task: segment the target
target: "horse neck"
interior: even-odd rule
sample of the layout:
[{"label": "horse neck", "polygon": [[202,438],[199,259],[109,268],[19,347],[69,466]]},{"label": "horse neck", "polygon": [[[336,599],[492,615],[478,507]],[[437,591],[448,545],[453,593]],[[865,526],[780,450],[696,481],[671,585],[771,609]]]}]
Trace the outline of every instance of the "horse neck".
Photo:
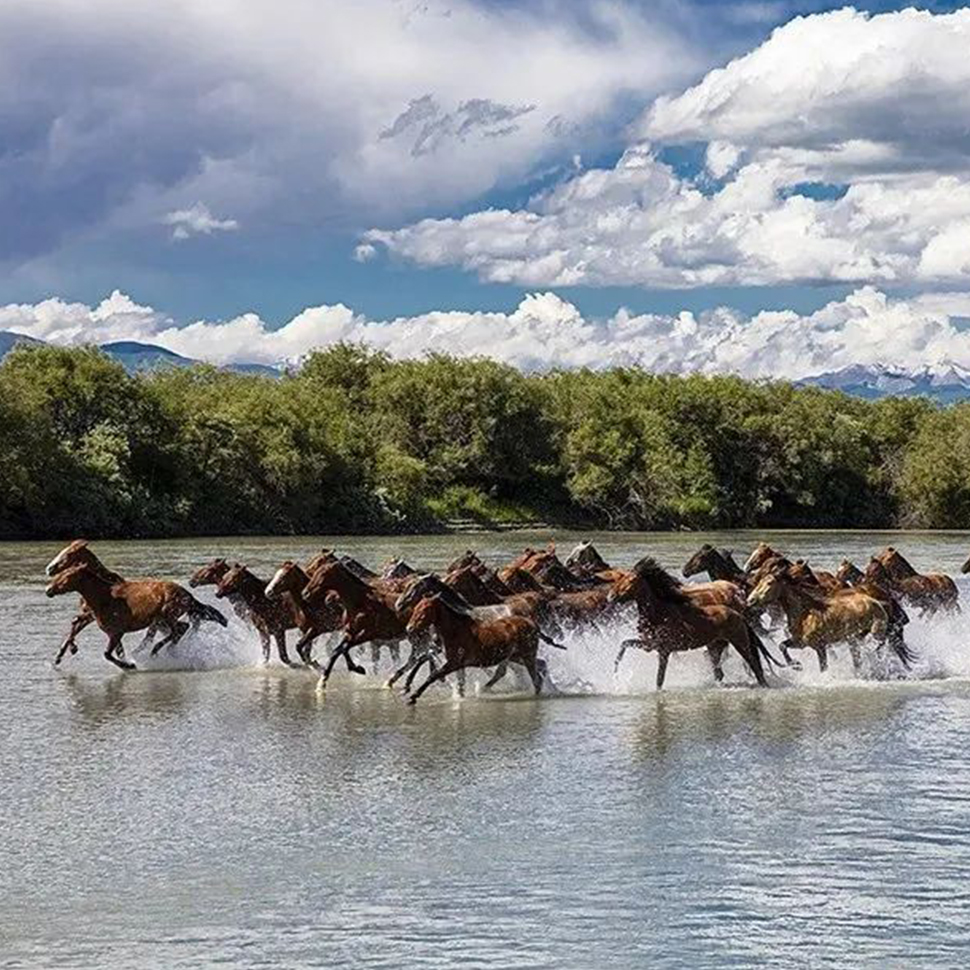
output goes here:
[{"label": "horse neck", "polygon": [[246,568],[241,577],[240,584],[236,592],[250,607],[261,605],[266,602],[265,589],[265,583],[257,577],[250,571]]},{"label": "horse neck", "polygon": [[98,557],[89,549],[84,549],[82,558],[83,564],[87,566],[96,575],[100,578],[110,583],[114,583],[123,581],[119,575],[108,569]]},{"label": "horse neck", "polygon": [[449,607],[443,601],[439,603],[435,625],[447,651],[449,643],[454,644],[469,635],[471,625],[473,622],[472,618]]},{"label": "horse neck", "polygon": [[722,555],[715,550],[709,555],[706,566],[709,575],[712,580],[726,580],[731,581],[736,580],[741,573],[740,569],[735,569]]},{"label": "horse neck", "polygon": [[341,598],[348,607],[356,610],[368,605],[378,604],[385,605],[383,597],[378,596],[375,590],[343,566],[335,574],[331,587]]},{"label": "horse neck", "polygon": [[910,578],[919,575],[912,565],[903,557],[897,553],[892,566],[883,564],[887,572],[891,575],[895,575],[896,578]]},{"label": "horse neck", "polygon": [[453,582],[447,583],[454,590],[470,601],[479,601],[477,605],[495,605],[500,602],[499,598],[494,594],[476,577],[465,569],[452,576]]},{"label": "horse neck", "polygon": [[812,612],[818,612],[820,607],[809,594],[798,588],[796,584],[790,583],[784,583],[781,587],[781,593],[779,597],[779,601],[786,615],[790,626],[800,623],[803,617]]},{"label": "horse neck", "polygon": [[110,596],[111,583],[103,577],[95,573],[90,571],[77,577],[77,591],[95,612],[109,600]]}]

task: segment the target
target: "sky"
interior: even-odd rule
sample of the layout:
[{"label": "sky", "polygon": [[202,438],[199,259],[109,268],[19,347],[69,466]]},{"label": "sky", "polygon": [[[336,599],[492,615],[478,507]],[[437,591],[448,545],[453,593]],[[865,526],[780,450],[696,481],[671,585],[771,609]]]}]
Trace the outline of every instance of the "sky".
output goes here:
[{"label": "sky", "polygon": [[970,368],[970,10],[953,3],[838,5],[780,0],[219,0],[6,0],[0,8],[0,327],[63,344],[137,338],[211,361],[287,362],[338,339],[364,340],[402,357],[435,350],[492,356],[526,368],[635,364],[660,370],[798,377],[857,364]]}]

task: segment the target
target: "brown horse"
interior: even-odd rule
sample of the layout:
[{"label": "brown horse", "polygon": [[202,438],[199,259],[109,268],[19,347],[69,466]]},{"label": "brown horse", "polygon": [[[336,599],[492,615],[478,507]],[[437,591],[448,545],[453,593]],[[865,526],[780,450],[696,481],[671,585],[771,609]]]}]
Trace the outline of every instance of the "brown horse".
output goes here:
[{"label": "brown horse", "polygon": [[905,558],[894,547],[888,547],[873,558],[884,567],[889,578],[893,591],[899,594],[904,601],[918,608],[925,615],[931,615],[940,610],[951,612],[960,612],[957,587],[951,578],[943,574],[919,574]]},{"label": "brown horse", "polygon": [[782,558],[770,545],[764,542],[759,542],[746,561],[743,567],[743,571],[750,576],[755,573],[770,560]]},{"label": "brown horse", "polygon": [[410,698],[412,706],[431,685],[453,673],[468,667],[490,667],[518,663],[525,667],[532,681],[536,695],[540,693],[546,674],[546,663],[537,656],[540,634],[536,624],[525,617],[507,617],[491,620],[479,620],[468,610],[459,609],[439,595],[423,599],[415,608],[407,625],[407,632],[416,634],[433,627],[441,640],[445,655],[445,665],[432,673]]},{"label": "brown horse", "polygon": [[709,543],[705,543],[700,548],[685,564],[682,571],[684,578],[689,578],[706,571],[712,581],[727,581],[746,589],[748,581],[746,574],[727,551],[717,549]]},{"label": "brown horse", "polygon": [[303,597],[308,604],[319,602],[330,592],[336,593],[343,605],[345,617],[343,627],[344,635],[323,672],[321,687],[325,686],[337,660],[342,656],[349,662],[349,650],[364,643],[371,643],[376,664],[378,650],[383,643],[389,645],[395,665],[400,662],[399,645],[406,637],[406,623],[393,607],[398,594],[391,589],[368,584],[339,561],[325,563],[310,578],[303,591]]},{"label": "brown horse", "polygon": [[[188,584],[190,588],[196,588],[204,586],[218,586],[221,581],[231,568],[225,558],[216,558],[196,570],[189,579]],[[243,598],[237,592],[226,597],[238,617],[245,620],[250,619],[249,610]]]},{"label": "brown horse", "polygon": [[[74,566],[87,565],[105,580],[112,583],[124,582],[124,577],[108,569],[90,549],[87,540],[79,539],[73,541],[59,552],[46,567],[46,576],[52,577]],[[82,596],[80,600],[79,611],[72,621],[69,631],[56,656],[55,665],[59,665],[68,648],[74,656],[78,649],[75,641],[76,635],[95,621],[95,615]]]},{"label": "brown horse", "polygon": [[79,592],[94,614],[97,624],[108,637],[108,644],[104,654],[106,659],[124,669],[133,669],[135,665],[121,658],[119,651],[124,634],[147,629],[149,637],[157,630],[167,630],[166,636],[152,647],[153,657],[165,644],[175,645],[189,629],[189,624],[181,619],[184,614],[195,625],[202,621],[213,621],[227,627],[227,620],[219,611],[197,600],[187,590],[175,583],[158,580],[141,580],[112,583],[85,563],[57,573],[46,589],[46,596],[52,597],[71,592]]},{"label": "brown horse", "polygon": [[837,579],[845,586],[855,586],[864,581],[865,573],[846,558],[843,558],[835,574]]},{"label": "brown horse", "polygon": [[720,663],[724,650],[732,643],[754,674],[759,684],[766,686],[761,654],[770,659],[770,655],[741,613],[725,605],[699,605],[691,600],[682,586],[649,556],[637,563],[632,572],[614,586],[610,597],[616,602],[635,601],[639,610],[638,638],[624,641],[614,663],[617,668],[626,650],[632,647],[658,652],[657,689],[663,688],[670,653],[707,647],[718,681],[723,678]]},{"label": "brown horse", "polygon": [[[279,568],[265,588],[265,595],[270,601],[281,597],[287,601],[296,626],[301,630],[301,636],[296,645],[295,649],[305,665],[318,668],[312,657],[312,643],[322,634],[335,632],[343,628],[345,618],[344,611],[336,597],[323,597],[319,603],[310,604],[305,599],[302,592],[310,579],[302,568],[293,561],[286,561]],[[367,672],[347,657],[346,662],[349,671],[361,674]]]},{"label": "brown horse", "polygon": [[843,582],[833,573],[820,570],[813,570],[805,560],[799,559],[788,568],[788,574],[795,580],[818,586],[829,593],[845,588]]},{"label": "brown horse", "polygon": [[291,598],[269,600],[265,593],[267,583],[251,572],[248,567],[237,563],[226,571],[217,585],[215,596],[219,598],[239,599],[244,603],[249,617],[260,637],[264,664],[269,661],[270,655],[271,638],[276,641],[280,661],[288,666],[295,666],[288,656],[286,645],[286,630],[298,626]]},{"label": "brown horse", "polygon": [[[780,603],[787,617],[789,638],[781,648],[786,659],[791,660],[787,650],[791,647],[813,649],[817,654],[820,671],[828,669],[827,648],[838,643],[848,643],[852,651],[853,663],[858,671],[860,663],[859,645],[869,635],[880,643],[886,642],[889,626],[889,614],[884,604],[861,590],[847,589],[830,595],[818,588],[813,589],[784,572],[765,576],[748,597],[755,604]],[[912,658],[905,644],[899,643],[893,647],[901,661],[907,668]]]}]

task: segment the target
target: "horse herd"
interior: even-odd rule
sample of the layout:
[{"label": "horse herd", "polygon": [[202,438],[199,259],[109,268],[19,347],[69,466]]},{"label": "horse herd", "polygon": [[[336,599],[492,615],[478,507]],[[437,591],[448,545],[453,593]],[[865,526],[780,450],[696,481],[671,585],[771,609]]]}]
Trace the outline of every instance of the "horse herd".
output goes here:
[{"label": "horse herd", "polygon": [[[765,666],[798,665],[790,650],[813,649],[824,672],[831,646],[847,644],[857,671],[867,644],[907,670],[916,658],[904,639],[909,608],[927,614],[959,611],[957,587],[948,575],[921,575],[891,546],[874,556],[863,571],[844,559],[835,573],[813,570],[805,560],[790,560],[761,542],[741,566],[728,551],[706,544],[682,567],[685,580],[707,572],[709,582],[682,583],[648,555],[627,570],[611,567],[589,542],[579,544],[563,562],[552,547],[529,550],[496,570],[468,551],[440,574],[419,572],[397,559],[378,574],[352,558],[325,549],[303,564],[285,561],[268,582],[245,565],[217,558],[198,569],[187,582],[190,587],[215,586],[215,598],[225,601],[259,633],[265,663],[274,642],[281,663],[318,670],[322,690],[340,660],[356,675],[367,671],[350,656],[353,649],[368,643],[375,668],[382,648],[389,649],[396,668],[387,686],[406,676],[403,689],[412,704],[434,683],[456,673],[463,693],[465,668],[495,668],[485,690],[502,678],[511,663],[525,668],[537,694],[549,675],[539,644],[566,650],[558,641],[566,630],[603,630],[629,602],[637,607],[637,637],[621,642],[614,670],[630,647],[658,653],[657,688],[662,688],[671,653],[706,648],[717,682],[723,680],[722,657],[729,646],[735,647],[759,685],[766,685]],[[157,654],[204,621],[228,625],[225,615],[174,582],[152,579],[127,580],[104,565],[83,539],[67,545],[47,566],[48,597],[78,592],[81,606],[54,660],[77,653],[76,634],[95,621],[108,638],[104,658],[124,669],[134,669],[121,642],[127,633],[146,631],[140,645]],[[322,635],[340,633],[340,641],[323,664],[313,657],[313,643]],[[762,640],[771,627],[784,627],[779,662]],[[412,691],[417,672],[427,663],[430,672],[421,685]],[[286,642],[289,630],[298,630],[293,661]],[[402,664],[401,644],[411,647]]]}]

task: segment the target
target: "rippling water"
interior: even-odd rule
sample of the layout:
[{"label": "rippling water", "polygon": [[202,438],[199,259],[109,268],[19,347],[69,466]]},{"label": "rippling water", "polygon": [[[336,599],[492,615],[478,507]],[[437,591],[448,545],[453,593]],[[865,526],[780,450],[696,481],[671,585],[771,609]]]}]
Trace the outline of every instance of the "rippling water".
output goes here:
[{"label": "rippling water", "polygon": [[[311,676],[274,665],[260,668],[256,640],[239,624],[188,640],[155,672],[120,673],[101,660],[102,634],[85,630],[80,654],[55,671],[49,662],[74,610],[71,598],[45,600],[42,571],[57,544],[0,544],[0,657],[4,679],[0,723],[0,965],[13,967],[296,966],[450,967],[965,966],[970,948],[970,644],[964,618],[910,624],[922,660],[910,681],[856,681],[844,656],[823,677],[810,668],[775,679],[774,689],[716,688],[703,655],[674,656],[665,693],[653,692],[654,658],[630,654],[618,678],[611,671],[616,642],[628,629],[570,643],[569,653],[550,657],[560,696],[534,699],[512,684],[505,695],[459,701],[444,687],[414,711],[380,687],[380,678],[339,679],[323,701]],[[184,542],[96,544],[103,559],[125,575],[156,574],[181,578],[217,552],[265,573],[287,555],[303,557],[327,541],[230,539]],[[779,547],[832,567],[845,553],[859,560],[891,540],[920,567],[956,573],[970,548],[970,535],[785,534],[768,537]],[[416,565],[439,567],[471,543],[498,561],[545,536],[332,540],[341,548],[375,564],[400,551]],[[623,566],[649,550],[674,569],[708,536],[596,536],[605,557]],[[714,540],[746,553],[755,537],[733,533]],[[727,665],[729,684],[748,683],[736,659]]]}]

